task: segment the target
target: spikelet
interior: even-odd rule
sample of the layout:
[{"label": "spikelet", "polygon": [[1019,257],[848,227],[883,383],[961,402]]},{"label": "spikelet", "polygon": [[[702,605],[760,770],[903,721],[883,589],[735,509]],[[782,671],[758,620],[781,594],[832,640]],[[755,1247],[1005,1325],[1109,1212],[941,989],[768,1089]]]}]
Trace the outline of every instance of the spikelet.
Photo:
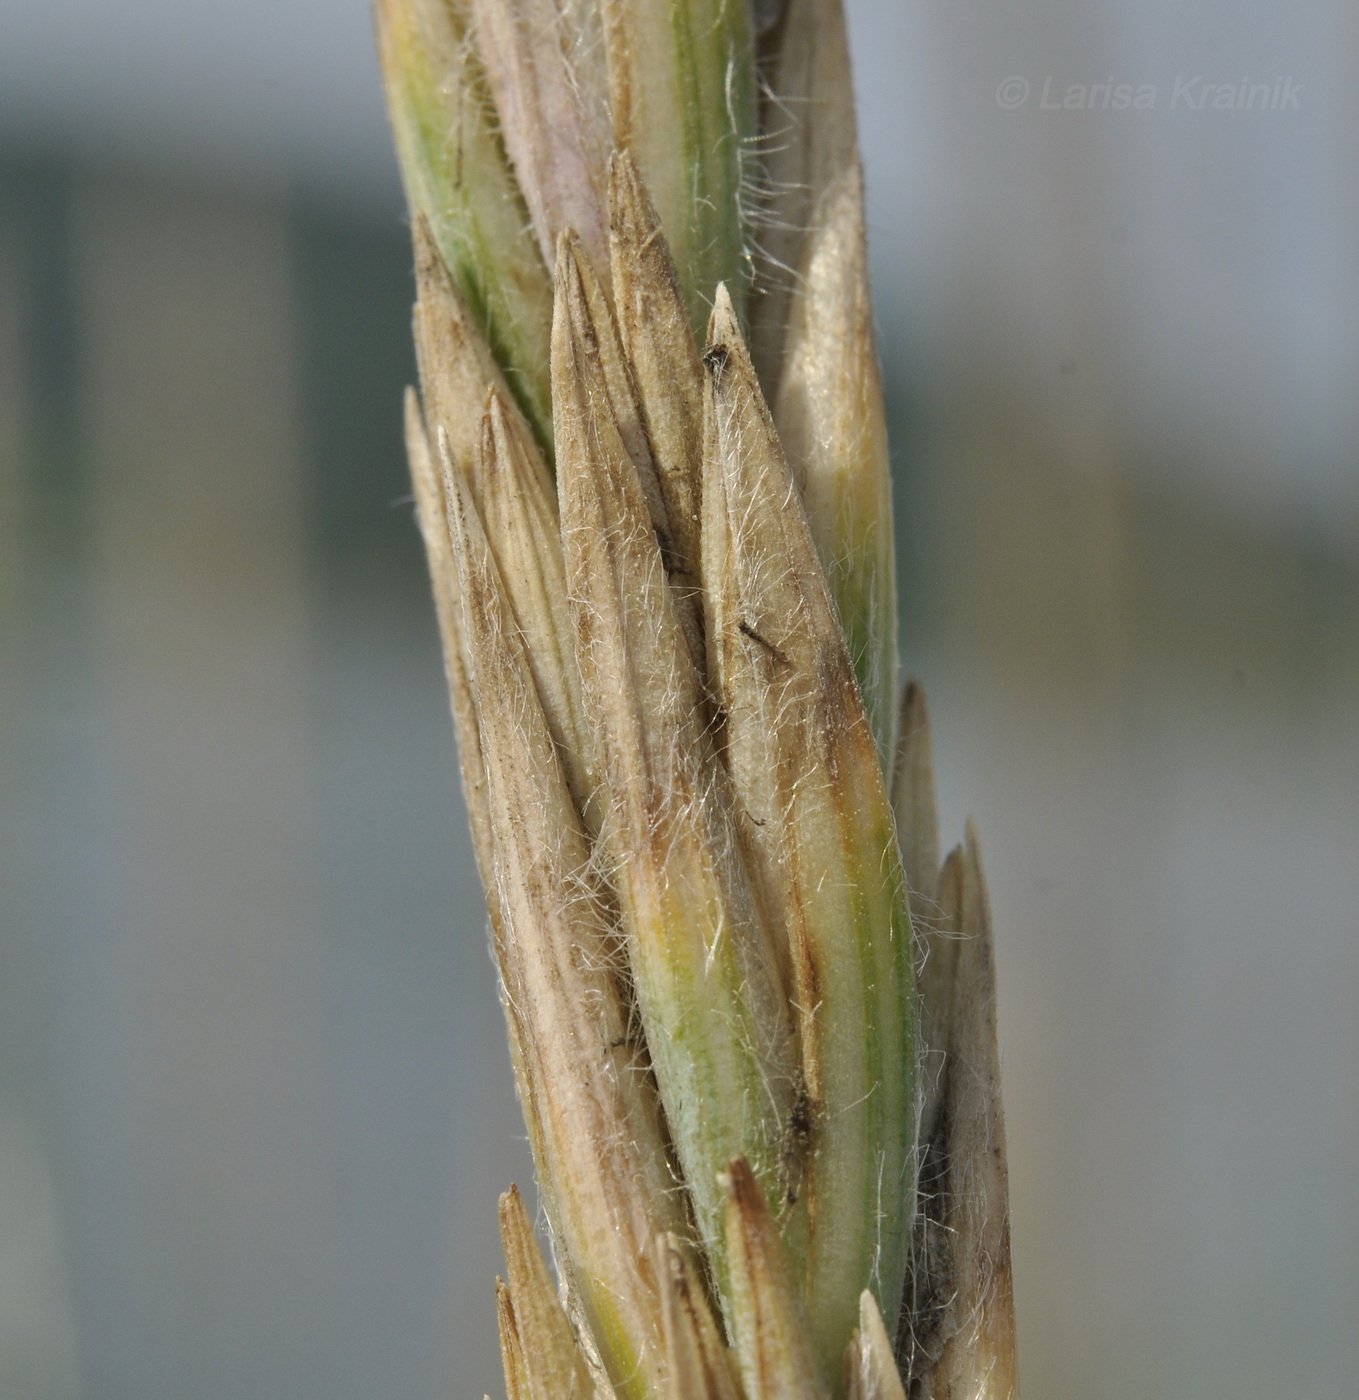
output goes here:
[{"label": "spikelet", "polygon": [[724,1341],[706,1299],[700,1281],[679,1241],[673,1236],[657,1238],[658,1264],[661,1273],[667,1360],[667,1400],[742,1400],[742,1391],[732,1355]]},{"label": "spikelet", "polygon": [[510,1280],[502,1286],[502,1330],[512,1328],[514,1373],[512,1384],[526,1395],[526,1400],[591,1400],[595,1389],[588,1365],[555,1292],[526,1209],[518,1188],[512,1187],[500,1199],[501,1238]]},{"label": "spikelet", "polygon": [[828,1400],[830,1389],[818,1363],[795,1272],[749,1164],[743,1159],[734,1159],[722,1180],[727,1196],[725,1227],[731,1267],[731,1321],[747,1400]]},{"label": "spikelet", "polygon": [[693,664],[641,482],[617,429],[598,346],[582,323],[586,310],[566,245],[559,254],[553,364],[563,542],[578,656],[604,787],[605,846],[626,927],[631,972],[674,1143],[691,1190],[701,1238],[711,1252],[720,1290],[724,1284],[717,1174],[733,1154],[748,1154],[772,1197],[778,1193],[779,1146],[795,1100],[796,1064],[790,1012],[779,981],[768,929],[759,921],[731,827],[729,808],[702,719],[701,678]]},{"label": "spikelet", "polygon": [[495,1295],[509,1400],[1014,1400],[1014,1335],[990,918],[973,831],[940,872],[929,721],[918,684],[898,703],[890,471],[869,297],[862,191],[842,0],[375,0],[379,49],[413,226],[420,399],[406,398],[406,439],[516,1076],[559,1276],[555,1288],[517,1191],[501,1201],[507,1276]]},{"label": "spikelet", "polygon": [[898,1370],[892,1344],[872,1293],[866,1289],[860,1297],[860,1325],[851,1342],[847,1359],[847,1400],[906,1400],[902,1379]]},{"label": "spikelet", "polygon": [[753,40],[749,7],[731,0],[600,0],[608,62],[609,89],[615,145],[631,152],[659,213],[695,332],[702,330],[715,286],[723,280],[738,288],[742,302],[749,277],[744,181],[749,148],[756,135],[758,114]]},{"label": "spikelet", "polygon": [[653,1394],[662,1370],[662,1326],[651,1244],[658,1233],[687,1231],[681,1195],[676,1191],[644,1047],[637,1044],[614,965],[618,938],[608,902],[591,873],[589,841],[573,803],[492,554],[469,493],[445,452],[445,487],[483,762],[493,851],[492,893],[499,910],[501,971],[505,994],[521,1042],[517,1067],[544,1197],[603,1363],[624,1394]]},{"label": "spikelet", "polygon": [[781,935],[786,980],[796,1012],[802,1053],[804,1134],[795,1191],[807,1216],[807,1238],[789,1240],[805,1265],[805,1304],[824,1370],[835,1374],[865,1286],[893,1307],[901,1295],[909,1236],[914,1024],[911,928],[892,812],[869,721],[805,514],[727,298],[719,290],[711,336],[703,503],[703,556],[710,672],[725,719],[726,750],[740,813],[743,844],[765,920]]},{"label": "spikelet", "polygon": [[448,272],[478,320],[487,345],[511,382],[513,391],[544,443],[550,443],[551,415],[548,368],[550,279],[529,227],[522,198],[497,133],[497,116],[469,30],[470,15],[464,0],[375,0],[375,19],[387,101],[407,195],[413,214],[423,217]]},{"label": "spikelet", "polygon": [[914,1293],[899,1342],[912,1400],[1015,1400],[1017,1381],[1006,1154],[996,1031],[994,951],[989,902],[975,829],[969,821],[964,843],[950,852],[939,875],[936,918],[926,935],[927,952],[922,972],[922,1039],[929,1062],[920,1128],[922,1159]]}]

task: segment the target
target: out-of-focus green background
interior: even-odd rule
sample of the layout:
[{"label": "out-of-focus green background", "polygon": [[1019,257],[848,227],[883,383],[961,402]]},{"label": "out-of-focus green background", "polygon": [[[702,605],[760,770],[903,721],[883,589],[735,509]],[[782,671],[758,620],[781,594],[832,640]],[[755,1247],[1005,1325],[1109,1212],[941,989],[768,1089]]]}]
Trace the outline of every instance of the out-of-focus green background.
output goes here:
[{"label": "out-of-focus green background", "polygon": [[[414,1400],[499,1393],[492,1298],[495,1193],[528,1171],[456,782],[452,738],[399,445],[399,391],[411,376],[409,259],[362,1],[8,0],[0,19],[0,1389],[2,1400]],[[1029,1397],[1348,1400],[1359,1374],[1359,18],[1335,2],[852,0],[880,318],[898,475],[905,657],[933,699],[945,825],[979,820],[995,904],[1023,1376]],[[1246,83],[1296,95],[1277,111],[1214,109],[1203,88]],[[1091,86],[1156,87],[1151,111],[1115,111]]]}]

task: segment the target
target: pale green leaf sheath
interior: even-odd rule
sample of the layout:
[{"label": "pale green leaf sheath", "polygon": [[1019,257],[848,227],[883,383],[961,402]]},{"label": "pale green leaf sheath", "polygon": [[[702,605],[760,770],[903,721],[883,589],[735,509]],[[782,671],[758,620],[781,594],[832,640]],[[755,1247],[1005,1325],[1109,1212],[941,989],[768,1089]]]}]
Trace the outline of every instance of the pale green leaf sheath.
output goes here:
[{"label": "pale green leaf sheath", "polygon": [[757,130],[758,109],[750,9],[745,0],[601,0],[615,145],[631,153],[650,191],[678,271],[693,328],[701,334],[717,283],[727,281],[738,303],[743,303],[751,274],[742,182]]},{"label": "pale green leaf sheath", "polygon": [[620,949],[608,906],[592,878],[589,843],[576,813],[492,553],[469,493],[447,456],[445,486],[484,768],[494,851],[494,886],[503,924],[502,974],[513,1020],[523,1027],[520,1089],[535,1126],[536,1165],[556,1237],[563,1248],[568,1277],[618,1394],[639,1399],[658,1394],[663,1374],[663,1326],[653,1247],[658,1232],[687,1233],[684,1197],[672,1173],[645,1051],[633,1035],[615,968]]},{"label": "pale green leaf sheath", "polygon": [[389,110],[409,205],[426,219],[444,261],[541,442],[551,449],[551,415],[548,366],[551,296],[550,276],[536,244],[525,206],[496,130],[495,113],[483,70],[470,39],[468,6],[461,0],[375,0],[375,17]]},{"label": "pale green leaf sheath", "polygon": [[710,383],[703,497],[703,556],[710,669],[725,718],[726,753],[741,815],[739,831],[763,916],[780,933],[799,1030],[806,1089],[804,1171],[789,1187],[805,1198],[807,1238],[788,1237],[795,1259],[805,1258],[805,1305],[823,1369],[837,1378],[866,1286],[893,1315],[900,1300],[908,1247],[914,1112],[914,1016],[911,925],[893,818],[876,746],[804,512],[728,302],[719,294],[708,355]]},{"label": "pale green leaf sheath", "polygon": [[672,1134],[719,1290],[726,1291],[721,1225],[723,1201],[716,1177],[733,1155],[748,1155],[767,1194],[778,1199],[780,1144],[796,1098],[796,1050],[790,1015],[766,932],[757,919],[732,836],[721,779],[702,720],[702,695],[641,483],[614,421],[596,341],[581,324],[584,296],[572,286],[572,262],[564,246],[559,256],[553,370],[563,545],[579,663],[606,796],[603,843],[622,912],[633,984]]}]

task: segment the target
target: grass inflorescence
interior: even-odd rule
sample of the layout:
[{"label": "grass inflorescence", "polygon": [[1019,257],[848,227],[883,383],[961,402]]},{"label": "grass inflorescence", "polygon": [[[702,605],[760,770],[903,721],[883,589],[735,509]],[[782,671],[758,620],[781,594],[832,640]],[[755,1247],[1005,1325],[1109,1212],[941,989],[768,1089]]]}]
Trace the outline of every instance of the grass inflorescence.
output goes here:
[{"label": "grass inflorescence", "polygon": [[501,1201],[507,1272],[496,1298],[509,1400],[840,1400],[1011,1400],[1014,1352],[989,911],[974,832],[940,867],[927,717],[918,685],[899,702],[890,474],[868,287],[862,189],[843,14],[830,0],[377,0],[379,45],[414,231],[420,395],[407,395],[406,434],[514,1064],[558,1271],[554,1284],[517,1191]]}]

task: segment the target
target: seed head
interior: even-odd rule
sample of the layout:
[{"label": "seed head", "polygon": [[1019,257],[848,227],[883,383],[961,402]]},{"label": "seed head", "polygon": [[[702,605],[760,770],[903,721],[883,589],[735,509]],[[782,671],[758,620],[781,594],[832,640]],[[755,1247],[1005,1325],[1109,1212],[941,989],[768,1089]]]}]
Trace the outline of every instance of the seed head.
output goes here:
[{"label": "seed head", "polygon": [[501,1200],[507,1276],[496,1296],[509,1400],[907,1400],[973,1400],[1013,1400],[1014,1350],[989,914],[973,832],[939,872],[929,723],[918,685],[897,709],[896,604],[888,450],[869,296],[862,188],[841,0],[375,0],[379,48],[413,227],[420,399],[407,395],[406,437],[514,1065],[560,1281],[555,1289],[518,1192]]}]

